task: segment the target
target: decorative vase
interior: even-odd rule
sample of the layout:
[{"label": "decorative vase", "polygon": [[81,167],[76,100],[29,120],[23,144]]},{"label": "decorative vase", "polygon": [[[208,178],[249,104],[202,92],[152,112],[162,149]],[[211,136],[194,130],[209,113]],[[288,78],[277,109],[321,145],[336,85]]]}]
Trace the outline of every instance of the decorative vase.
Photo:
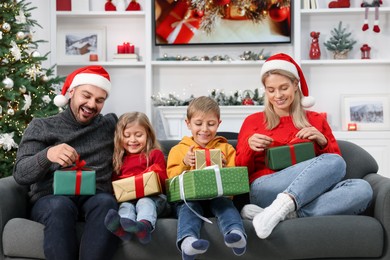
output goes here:
[{"label": "decorative vase", "polygon": [[347,59],[348,57],[348,52],[350,51],[346,50],[343,50],[345,51],[335,51],[334,54],[334,59]]}]

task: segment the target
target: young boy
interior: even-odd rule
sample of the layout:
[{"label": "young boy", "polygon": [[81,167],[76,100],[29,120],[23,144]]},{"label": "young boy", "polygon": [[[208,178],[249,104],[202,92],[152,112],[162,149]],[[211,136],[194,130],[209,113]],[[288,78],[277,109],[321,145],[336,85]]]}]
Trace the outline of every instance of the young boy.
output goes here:
[{"label": "young boy", "polygon": [[[187,201],[188,206],[182,202],[175,203],[176,214],[178,218],[177,241],[178,249],[182,251],[182,260],[193,260],[198,254],[202,254],[206,252],[209,246],[209,241],[199,238],[202,224],[202,220],[191,211],[189,206],[199,214],[203,216],[203,206],[209,205],[211,212],[218,220],[220,230],[224,237],[225,244],[233,250],[234,254],[239,256],[244,254],[246,249],[246,235],[240,215],[230,198],[224,197],[219,197],[211,200],[203,201]],[[235,149],[227,142],[226,138],[220,136],[216,136],[217,130],[221,122],[220,117],[220,110],[216,101],[208,97],[203,96],[193,99],[187,109],[187,117],[186,122],[188,129],[192,132],[192,137],[183,137],[179,144],[173,147],[170,151],[167,162],[167,174],[169,178],[180,175],[184,171],[195,169],[195,155],[194,150],[206,148],[221,149],[223,166],[235,166]]]}]

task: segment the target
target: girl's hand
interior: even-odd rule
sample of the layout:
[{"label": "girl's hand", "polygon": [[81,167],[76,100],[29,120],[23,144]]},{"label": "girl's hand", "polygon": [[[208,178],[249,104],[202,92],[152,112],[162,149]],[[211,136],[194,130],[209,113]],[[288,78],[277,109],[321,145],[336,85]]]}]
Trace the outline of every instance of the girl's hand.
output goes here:
[{"label": "girl's hand", "polygon": [[195,165],[195,159],[194,146],[192,146],[194,145],[190,146],[188,151],[185,156],[183,160],[183,163],[188,166],[194,167]]},{"label": "girl's hand", "polygon": [[321,147],[325,147],[327,144],[328,143],[326,138],[319,130],[314,127],[310,126],[312,127],[306,127],[300,130],[295,136],[301,139],[308,139],[312,141],[314,141]]},{"label": "girl's hand", "polygon": [[254,151],[258,152],[263,151],[273,142],[273,139],[265,135],[264,135],[256,133],[249,137],[248,142],[249,147]]}]

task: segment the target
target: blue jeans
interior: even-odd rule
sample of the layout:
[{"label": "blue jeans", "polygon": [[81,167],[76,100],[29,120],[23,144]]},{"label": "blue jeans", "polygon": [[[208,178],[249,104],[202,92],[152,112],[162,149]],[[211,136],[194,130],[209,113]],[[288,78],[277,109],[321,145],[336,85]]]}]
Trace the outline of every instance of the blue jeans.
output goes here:
[{"label": "blue jeans", "polygon": [[199,239],[203,220],[194,214],[189,208],[190,207],[198,213],[198,214],[203,215],[203,209],[202,204],[205,204],[205,202],[210,202],[210,207],[211,213],[217,218],[218,226],[221,232],[224,236],[233,230],[238,230],[242,232],[246,236],[241,217],[237,209],[234,205],[231,199],[224,197],[220,197],[209,200],[209,201],[187,201],[188,206],[183,202],[177,203],[176,208],[176,213],[178,218],[177,241],[177,246],[180,250],[180,245],[183,239],[189,236],[194,237]]},{"label": "blue jeans", "polygon": [[154,230],[157,218],[159,212],[164,212],[167,205],[166,195],[161,194],[156,196],[145,197],[141,198],[135,202],[123,202],[120,206],[118,212],[121,218],[128,218],[134,221],[146,220],[150,222]]},{"label": "blue jeans", "polygon": [[369,205],[372,199],[373,193],[372,189],[368,182],[361,179],[349,179],[342,181],[346,171],[346,164],[342,157],[336,154],[323,154],[317,157],[294,165],[272,174],[263,176],[252,182],[250,192],[250,202],[264,208],[268,206],[275,200],[277,194],[284,192],[291,195],[295,199],[297,210],[297,216],[302,217],[328,215],[354,215],[362,213]]},{"label": "blue jeans", "polygon": [[[34,204],[31,213],[32,220],[39,222],[45,225],[44,232],[44,253],[47,260],[73,260],[77,259],[84,260],[104,260],[111,259],[116,251],[120,239],[114,235],[105,227],[104,222],[105,217],[109,209],[117,209],[118,205],[116,200],[112,194],[102,192],[92,196],[68,196],[48,195],[41,198]],[[85,225],[83,234],[79,245],[77,237],[76,224],[81,218],[85,219]]]}]

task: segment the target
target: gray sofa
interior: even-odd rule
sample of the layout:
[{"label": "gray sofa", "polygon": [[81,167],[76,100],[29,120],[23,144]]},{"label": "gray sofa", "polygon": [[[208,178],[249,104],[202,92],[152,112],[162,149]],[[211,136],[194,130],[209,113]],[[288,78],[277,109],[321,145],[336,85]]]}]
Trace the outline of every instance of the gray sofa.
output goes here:
[{"label": "gray sofa", "polygon": [[[262,240],[257,237],[250,221],[244,221],[248,237],[247,253],[240,259],[377,259],[390,259],[389,245],[390,225],[390,179],[376,174],[378,167],[376,161],[362,148],[352,143],[345,141],[338,141],[344,157],[347,163],[347,178],[364,178],[372,185],[374,192],[374,199],[372,205],[365,215],[357,216],[330,216],[303,218],[287,220],[279,224],[267,239]],[[1,230],[0,243],[0,259],[44,259],[42,246],[44,226],[40,224],[27,219],[28,212],[27,189],[16,184],[12,176],[0,180],[0,226]],[[181,259],[180,255],[175,246],[177,220],[171,217],[158,219],[155,231],[152,235],[152,242],[147,245],[141,245],[135,241],[122,242],[115,256],[115,260],[134,259]],[[203,223],[202,237],[209,240],[211,245],[207,253],[201,256],[200,259],[239,259],[224,244],[216,224]],[[249,201],[247,195],[235,196],[236,207],[240,208]],[[162,141],[165,153],[178,141]],[[235,146],[237,140],[228,140]],[[84,224],[80,223],[79,227],[80,233]]]}]

